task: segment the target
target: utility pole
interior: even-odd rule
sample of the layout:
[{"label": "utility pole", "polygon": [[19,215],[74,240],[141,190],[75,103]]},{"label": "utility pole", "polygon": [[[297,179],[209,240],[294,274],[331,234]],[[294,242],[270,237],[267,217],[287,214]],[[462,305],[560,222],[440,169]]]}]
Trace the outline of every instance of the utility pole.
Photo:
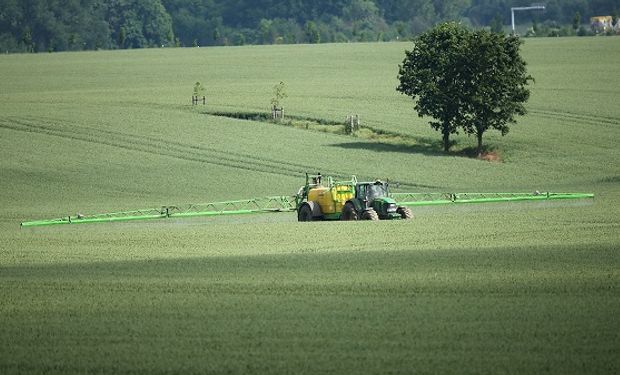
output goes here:
[{"label": "utility pole", "polygon": [[531,6],[521,7],[512,7],[511,10],[512,33],[514,36],[515,32],[515,20],[514,13],[515,11],[536,10],[545,10],[545,5],[541,4],[532,4]]}]

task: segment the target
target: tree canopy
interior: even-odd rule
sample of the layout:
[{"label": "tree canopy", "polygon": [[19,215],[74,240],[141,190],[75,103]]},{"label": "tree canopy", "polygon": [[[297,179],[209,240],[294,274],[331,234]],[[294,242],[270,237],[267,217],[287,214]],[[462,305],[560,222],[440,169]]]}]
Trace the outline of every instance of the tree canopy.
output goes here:
[{"label": "tree canopy", "polygon": [[420,117],[429,116],[434,119],[430,121],[431,127],[442,132],[444,149],[448,151],[450,147],[450,135],[456,133],[463,124],[464,117],[461,112],[465,106],[464,88],[467,84],[464,61],[467,51],[469,34],[468,30],[456,23],[444,23],[420,35],[415,41],[414,48],[410,51],[406,51],[406,56],[399,70],[398,76],[400,83],[397,90],[411,97],[416,101],[414,107]]},{"label": "tree canopy", "polygon": [[[531,0],[454,0],[448,1],[424,0],[103,0],[0,0],[0,52],[56,51],[92,49],[135,48],[174,45],[180,46],[289,43],[377,41],[408,39],[443,21],[457,20],[474,27],[493,26],[496,30],[510,23],[510,7],[529,5]],[[620,0],[547,0],[546,11],[519,15],[518,21],[530,23],[534,19],[542,26],[547,22],[567,25],[570,31],[577,12],[585,23],[593,15],[617,15],[620,8]]]},{"label": "tree canopy", "polygon": [[520,41],[518,37],[509,36],[484,30],[471,30],[458,23],[452,22],[439,25],[422,34],[415,40],[413,50],[405,52],[405,58],[399,68],[398,76],[400,83],[397,90],[415,100],[414,108],[420,117],[427,116],[431,117],[430,126],[442,132],[444,151],[450,151],[450,135],[462,131],[468,134],[476,134],[478,142],[478,155],[482,150],[482,136],[489,129],[497,129],[504,135],[509,132],[509,124],[515,122],[515,116],[526,114],[524,104],[529,98],[529,91],[526,87],[532,77],[526,74],[526,65],[519,53]]},{"label": "tree canopy", "polygon": [[526,87],[533,78],[526,73],[526,64],[519,53],[521,41],[518,37],[495,33],[484,30],[475,30],[470,35],[466,57],[466,72],[464,90],[462,94],[465,99],[464,121],[462,125],[465,133],[477,135],[477,154],[481,154],[483,148],[482,139],[484,133],[489,129],[499,130],[503,136],[509,132],[509,124],[516,123],[515,115],[524,115],[526,111],[524,104],[529,98],[530,92]]}]

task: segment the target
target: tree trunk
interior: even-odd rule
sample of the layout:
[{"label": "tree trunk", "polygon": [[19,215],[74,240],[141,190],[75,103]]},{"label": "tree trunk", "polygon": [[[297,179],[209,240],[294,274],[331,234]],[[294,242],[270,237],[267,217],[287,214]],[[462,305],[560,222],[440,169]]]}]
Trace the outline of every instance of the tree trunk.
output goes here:
[{"label": "tree trunk", "polygon": [[477,148],[477,153],[478,157],[481,157],[483,148],[482,141],[483,133],[484,131],[480,129],[478,129],[477,132],[477,139],[478,143]]},{"label": "tree trunk", "polygon": [[443,136],[443,142],[444,150],[447,154],[448,153],[450,148],[450,144],[449,137],[450,133],[447,126],[444,125],[443,132],[442,130]]}]

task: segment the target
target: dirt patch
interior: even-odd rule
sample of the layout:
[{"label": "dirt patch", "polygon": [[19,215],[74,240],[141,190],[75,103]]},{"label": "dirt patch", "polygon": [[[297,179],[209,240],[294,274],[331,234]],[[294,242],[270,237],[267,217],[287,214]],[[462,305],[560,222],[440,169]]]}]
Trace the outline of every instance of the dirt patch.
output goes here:
[{"label": "dirt patch", "polygon": [[456,152],[458,155],[474,159],[482,160],[490,162],[502,163],[503,161],[500,153],[497,149],[484,147],[481,153],[479,153],[477,147],[468,147]]},{"label": "dirt patch", "polygon": [[491,162],[502,162],[501,156],[498,153],[494,151],[489,151],[491,152],[485,152],[481,153],[478,157],[479,159]]}]

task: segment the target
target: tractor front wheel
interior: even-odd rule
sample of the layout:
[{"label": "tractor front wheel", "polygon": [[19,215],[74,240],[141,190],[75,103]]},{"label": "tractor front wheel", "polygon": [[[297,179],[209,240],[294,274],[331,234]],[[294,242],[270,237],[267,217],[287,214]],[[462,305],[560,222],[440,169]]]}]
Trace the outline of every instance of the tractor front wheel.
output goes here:
[{"label": "tractor front wheel", "polygon": [[304,204],[299,208],[298,213],[298,221],[302,222],[309,221],[314,221],[314,219],[311,207],[307,204]]},{"label": "tractor front wheel", "polygon": [[401,217],[403,219],[411,219],[413,218],[413,214],[411,209],[409,207],[405,207],[401,206],[402,207],[398,207],[397,212]]},{"label": "tractor front wheel", "polygon": [[346,221],[351,220],[357,220],[359,219],[358,214],[353,204],[349,202],[350,203],[346,203],[342,210],[341,219]]},{"label": "tractor front wheel", "polygon": [[368,220],[375,221],[379,220],[379,218],[377,212],[373,209],[372,208],[367,210],[362,213],[362,219],[364,220]]}]

